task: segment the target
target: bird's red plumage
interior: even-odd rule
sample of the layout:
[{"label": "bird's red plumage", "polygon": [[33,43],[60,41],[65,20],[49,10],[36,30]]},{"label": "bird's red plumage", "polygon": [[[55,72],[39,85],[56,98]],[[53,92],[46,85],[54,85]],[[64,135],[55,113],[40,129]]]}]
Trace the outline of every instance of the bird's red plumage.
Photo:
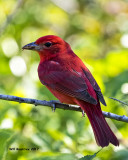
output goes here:
[{"label": "bird's red plumage", "polygon": [[[35,43],[43,48],[39,52],[38,50],[40,57],[40,63],[38,67],[38,72],[39,78],[42,84],[46,85],[47,88],[63,103],[77,104],[82,108],[80,109],[84,110],[87,115],[92,126],[96,141],[99,146],[104,147],[108,145],[111,143],[116,146],[120,145],[116,137],[108,125],[102,113],[99,101],[100,100],[105,106],[106,104],[100,89],[98,85],[90,72],[78,56],[76,56],[69,46],[70,45],[57,36],[50,35],[48,36],[42,37],[38,39]],[[52,45],[49,47],[45,47],[46,42],[50,42]]]}]

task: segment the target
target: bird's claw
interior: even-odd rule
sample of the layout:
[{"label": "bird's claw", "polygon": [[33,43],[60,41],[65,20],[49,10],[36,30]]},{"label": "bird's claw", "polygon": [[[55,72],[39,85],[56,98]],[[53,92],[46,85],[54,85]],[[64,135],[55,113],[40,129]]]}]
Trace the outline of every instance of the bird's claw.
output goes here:
[{"label": "bird's claw", "polygon": [[57,100],[51,100],[50,102],[52,106],[52,112],[55,112],[56,107],[56,103],[61,103]]},{"label": "bird's claw", "polygon": [[52,112],[55,112],[56,106],[56,104],[54,102],[52,105]]},{"label": "bird's claw", "polygon": [[82,110],[82,117],[85,117],[85,112],[86,111]]}]

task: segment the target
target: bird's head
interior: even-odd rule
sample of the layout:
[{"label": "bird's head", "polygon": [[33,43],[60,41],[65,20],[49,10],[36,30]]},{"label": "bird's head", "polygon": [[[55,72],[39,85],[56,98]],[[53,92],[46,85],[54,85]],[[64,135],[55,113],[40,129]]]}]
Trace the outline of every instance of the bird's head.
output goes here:
[{"label": "bird's head", "polygon": [[64,53],[65,50],[71,47],[64,41],[64,40],[57,36],[53,35],[46,35],[48,36],[41,37],[34,42],[28,44],[23,47],[22,48],[22,49],[33,50],[38,52],[40,56],[41,59],[43,59],[47,57],[53,56],[54,57],[55,55]]}]

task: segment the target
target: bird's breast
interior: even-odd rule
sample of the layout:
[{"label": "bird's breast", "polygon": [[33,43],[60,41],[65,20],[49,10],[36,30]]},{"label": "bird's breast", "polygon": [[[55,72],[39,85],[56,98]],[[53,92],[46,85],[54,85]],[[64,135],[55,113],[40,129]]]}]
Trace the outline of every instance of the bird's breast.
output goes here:
[{"label": "bird's breast", "polygon": [[46,81],[47,81],[45,77],[46,77],[52,72],[53,72],[57,71],[60,67],[60,63],[56,61],[53,60],[49,61],[41,62],[38,67],[38,75],[41,82],[42,83],[45,85],[46,85]]}]

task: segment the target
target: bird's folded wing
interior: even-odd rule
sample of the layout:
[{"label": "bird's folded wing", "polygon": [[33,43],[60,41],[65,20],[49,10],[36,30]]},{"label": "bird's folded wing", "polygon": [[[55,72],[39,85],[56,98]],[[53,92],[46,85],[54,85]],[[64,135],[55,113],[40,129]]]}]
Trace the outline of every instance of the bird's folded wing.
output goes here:
[{"label": "bird's folded wing", "polygon": [[106,106],[106,103],[102,94],[101,90],[96,81],[88,69],[86,67],[86,71],[83,67],[82,69],[85,75],[91,84],[95,91],[98,97],[102,104]]},{"label": "bird's folded wing", "polygon": [[88,89],[88,86],[86,84],[85,79],[82,78],[77,72],[72,70],[73,71],[61,71],[59,68],[58,71],[52,71],[48,74],[42,76],[41,82],[45,85],[63,94],[68,95],[87,102],[93,104],[97,104],[97,102],[95,98],[91,95],[89,93],[87,89]]}]

